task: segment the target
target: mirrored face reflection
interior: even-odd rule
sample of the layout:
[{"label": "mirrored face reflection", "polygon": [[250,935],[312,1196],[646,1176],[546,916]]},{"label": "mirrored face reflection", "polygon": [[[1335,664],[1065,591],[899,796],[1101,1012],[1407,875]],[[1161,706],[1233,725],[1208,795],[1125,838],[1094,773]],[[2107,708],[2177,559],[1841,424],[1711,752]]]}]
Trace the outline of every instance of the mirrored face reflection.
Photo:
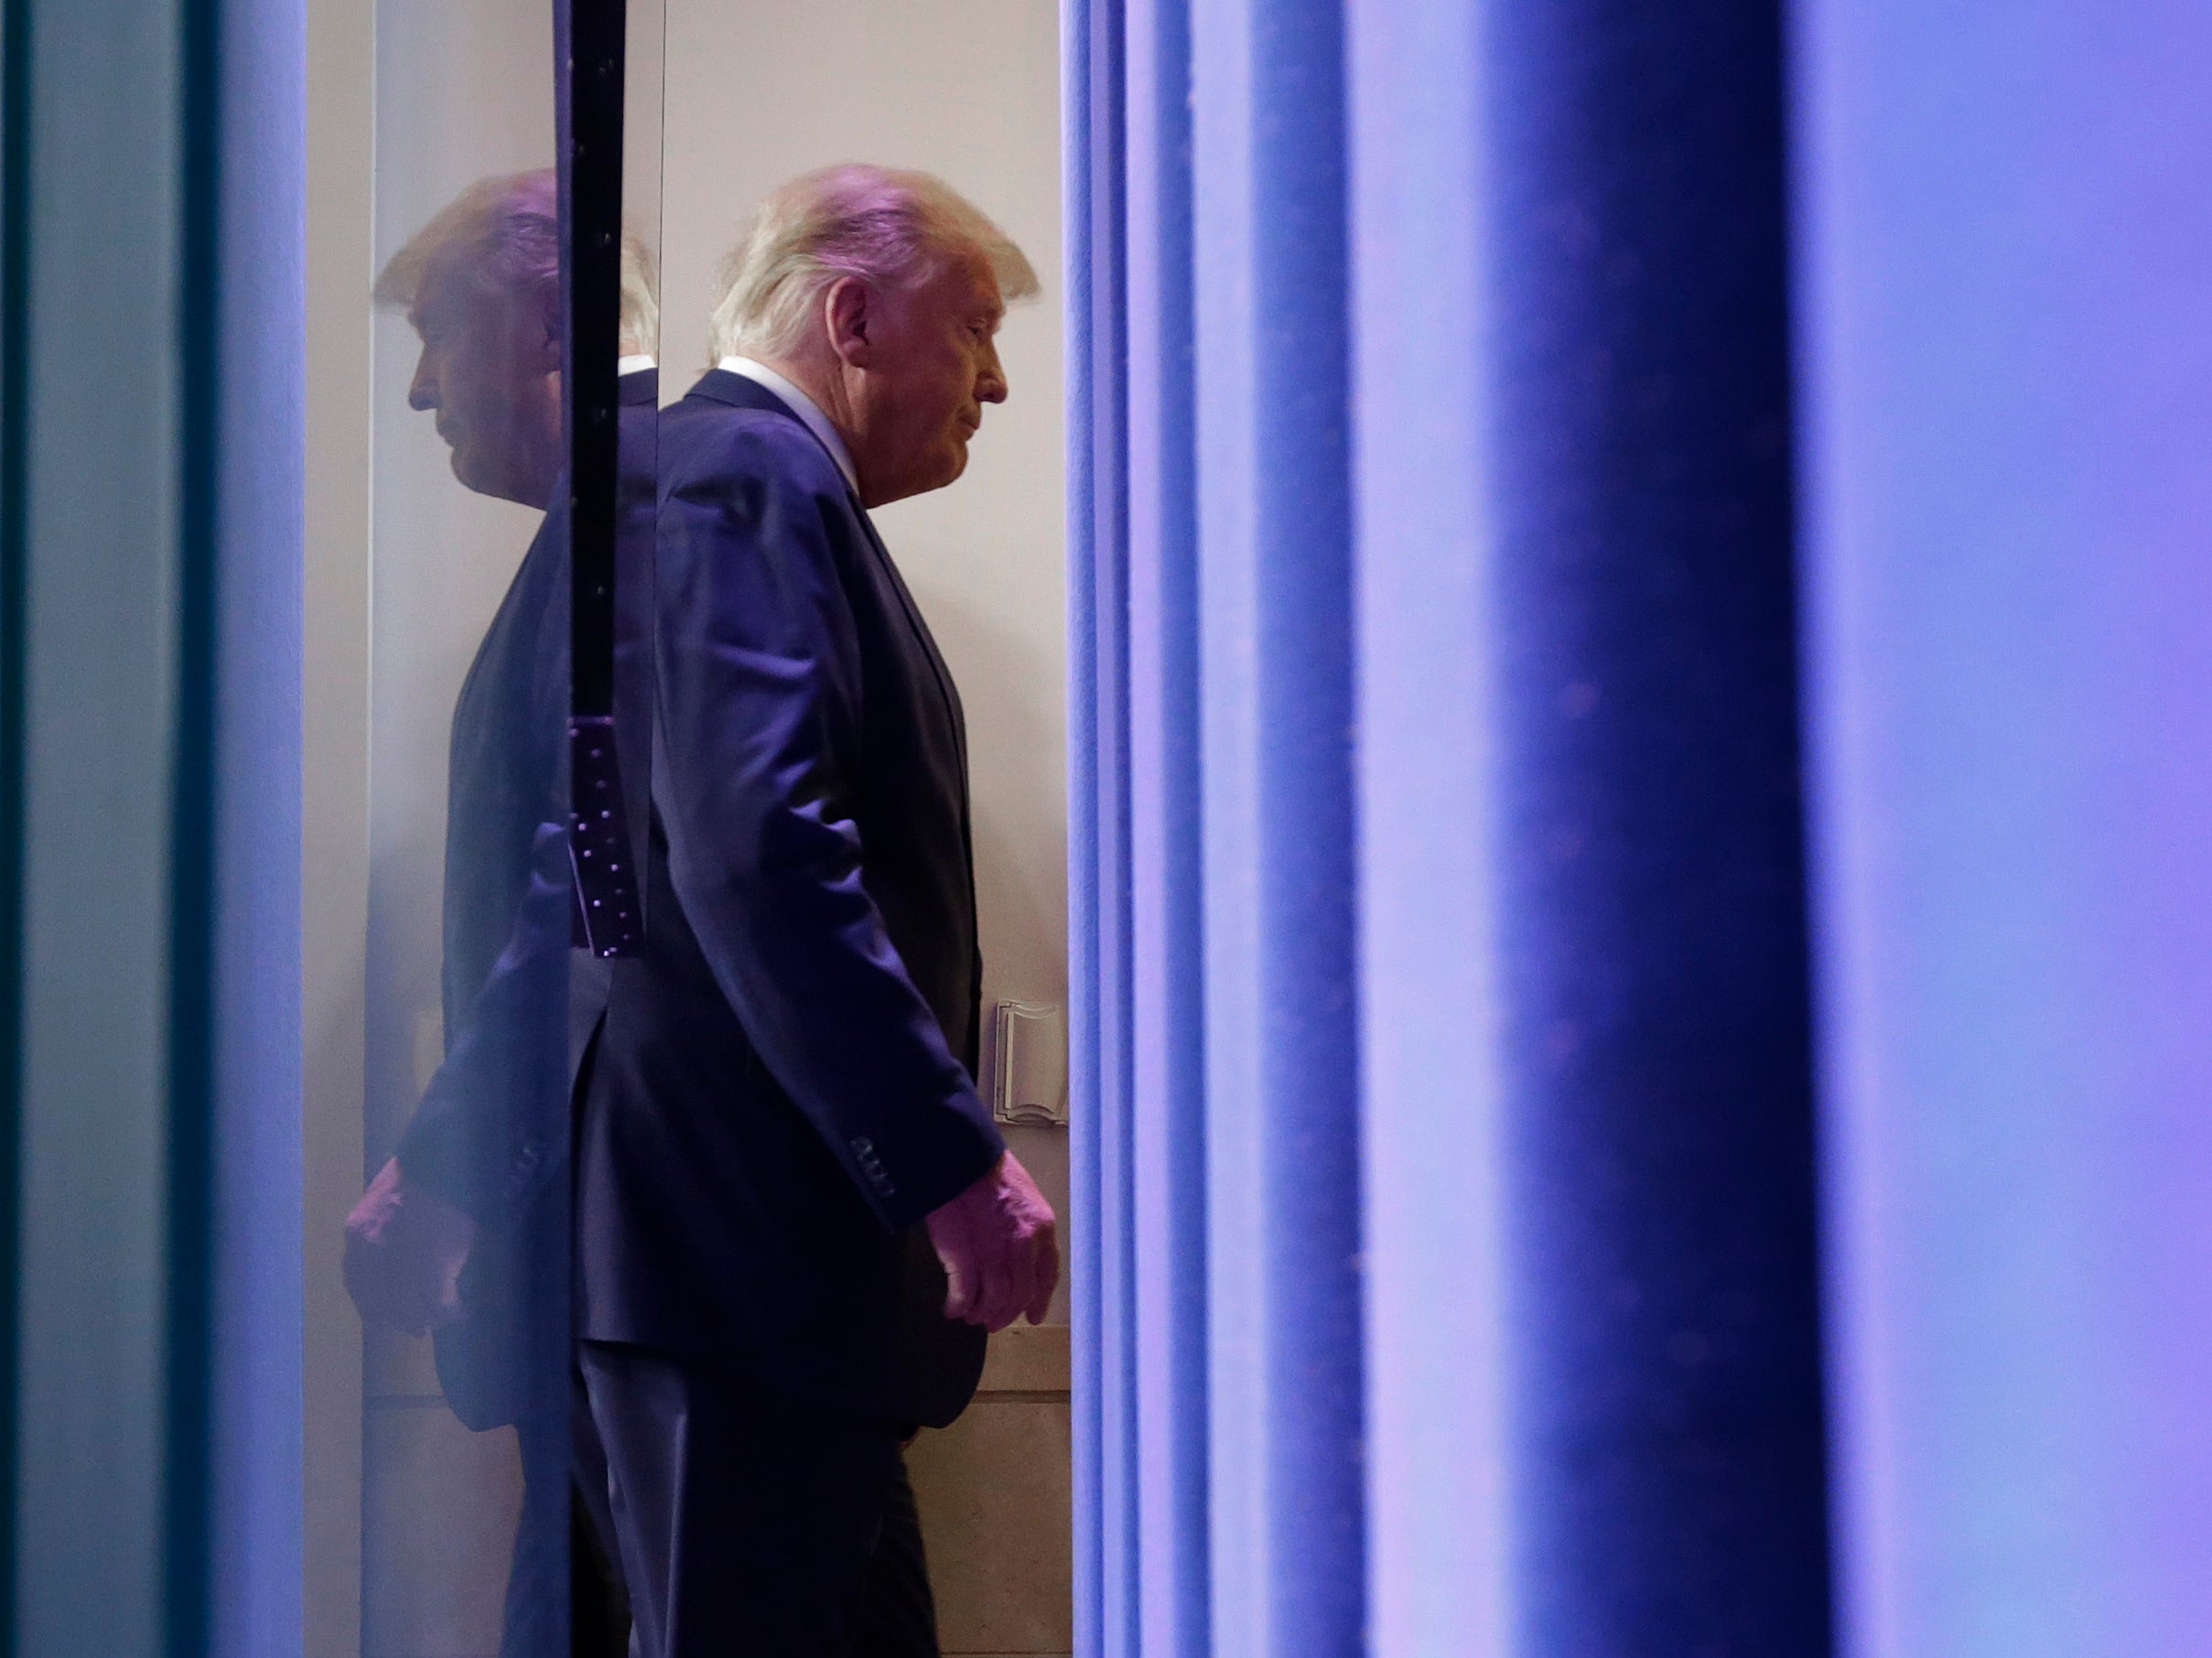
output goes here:
[{"label": "mirrored face reflection", "polygon": [[410,407],[435,414],[437,432],[450,448],[454,476],[469,490],[541,510],[549,503],[561,468],[560,343],[557,315],[530,296],[517,296],[487,277],[480,251],[464,247],[441,251],[426,265],[409,317],[423,344],[409,392]]},{"label": "mirrored face reflection", "polygon": [[891,289],[877,296],[875,335],[869,343],[862,454],[857,458],[873,500],[890,501],[942,488],[959,479],[966,468],[968,445],[983,420],[983,404],[1006,402],[1009,390],[995,340],[1006,309],[997,275],[983,253],[969,249],[949,262],[927,281],[909,289]]}]

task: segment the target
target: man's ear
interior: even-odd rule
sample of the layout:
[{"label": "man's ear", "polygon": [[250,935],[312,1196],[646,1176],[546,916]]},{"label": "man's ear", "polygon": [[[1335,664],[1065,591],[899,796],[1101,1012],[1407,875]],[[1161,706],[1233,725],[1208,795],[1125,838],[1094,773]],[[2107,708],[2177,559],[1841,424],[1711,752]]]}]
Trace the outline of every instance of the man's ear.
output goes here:
[{"label": "man's ear", "polygon": [[828,341],[842,363],[863,370],[871,366],[875,343],[873,335],[877,320],[875,294],[863,279],[848,275],[838,279],[824,296],[824,318]]},{"label": "man's ear", "polygon": [[537,343],[539,355],[536,366],[546,373],[558,373],[562,365],[562,331],[558,300],[556,294],[544,307],[542,313],[543,328]]}]

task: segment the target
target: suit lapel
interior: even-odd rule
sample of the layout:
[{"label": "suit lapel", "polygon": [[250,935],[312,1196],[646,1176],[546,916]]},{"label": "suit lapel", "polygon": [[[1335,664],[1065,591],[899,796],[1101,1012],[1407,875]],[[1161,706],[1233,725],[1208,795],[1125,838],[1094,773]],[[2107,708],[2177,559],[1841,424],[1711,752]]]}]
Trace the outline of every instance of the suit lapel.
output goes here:
[{"label": "suit lapel", "polygon": [[[898,598],[912,633],[929,663],[954,732],[963,787],[964,808],[968,772],[964,715],[954,681],[920,610],[865,507],[848,496],[870,548]],[[702,376],[689,393],[729,405],[775,414],[807,430],[804,421],[773,391],[739,374],[715,368]]]},{"label": "suit lapel", "polygon": [[935,644],[932,633],[897,565],[878,533],[867,511],[855,502],[855,509],[869,544],[899,599],[912,633],[930,664],[953,727],[964,789],[968,779],[964,716],[955,683]]},{"label": "suit lapel", "polygon": [[538,576],[536,565],[545,556],[548,538],[558,533],[553,511],[544,516],[500,603],[470,663],[456,702],[457,727],[464,711],[470,709],[474,698],[486,688],[480,683],[494,671],[492,664],[511,649],[507,636],[518,626],[517,616]]}]

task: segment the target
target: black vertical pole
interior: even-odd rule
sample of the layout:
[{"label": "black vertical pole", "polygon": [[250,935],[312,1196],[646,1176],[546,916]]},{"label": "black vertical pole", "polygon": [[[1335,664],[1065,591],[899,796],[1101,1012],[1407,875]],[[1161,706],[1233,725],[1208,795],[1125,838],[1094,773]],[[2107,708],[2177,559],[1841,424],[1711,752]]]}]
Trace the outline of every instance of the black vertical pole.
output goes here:
[{"label": "black vertical pole", "polygon": [[613,732],[615,547],[618,479],[618,369],[620,282],[623,98],[626,23],[625,0],[556,0],[560,199],[563,221],[564,382],[570,471],[572,702],[570,726],[572,853],[577,879],[579,942],[601,957],[626,954],[637,947],[640,910],[630,855]]}]

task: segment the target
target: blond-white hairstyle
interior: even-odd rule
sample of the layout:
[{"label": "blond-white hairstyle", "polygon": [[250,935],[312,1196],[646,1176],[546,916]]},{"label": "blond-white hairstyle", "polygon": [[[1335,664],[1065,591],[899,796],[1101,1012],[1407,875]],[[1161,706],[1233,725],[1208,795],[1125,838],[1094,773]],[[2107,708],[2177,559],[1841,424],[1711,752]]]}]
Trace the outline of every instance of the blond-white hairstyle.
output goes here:
[{"label": "blond-white hairstyle", "polygon": [[1028,257],[997,224],[940,178],[925,172],[848,162],[792,178],[761,201],[742,241],[723,262],[710,316],[710,342],[714,357],[785,358],[794,354],[821,322],[822,298],[836,282],[850,275],[884,286],[912,286],[932,279],[949,259],[972,249],[988,261],[1007,303],[1034,296],[1041,288]]},{"label": "blond-white hairstyle", "polygon": [[620,351],[622,356],[657,352],[659,329],[656,264],[652,253],[639,237],[626,230],[621,240],[620,275]]},{"label": "blond-white hairstyle", "polygon": [[[373,296],[378,303],[412,307],[431,262],[451,252],[487,290],[499,296],[542,304],[551,315],[557,311],[560,276],[557,180],[552,168],[480,178],[438,212],[390,259],[375,281]],[[621,244],[620,349],[623,355],[654,351],[658,334],[656,274],[652,253],[637,237],[626,231]]]},{"label": "blond-white hairstyle", "polygon": [[372,295],[379,303],[412,307],[431,264],[448,254],[488,291],[503,296],[534,299],[557,312],[559,283],[559,213],[555,172],[549,168],[479,179],[441,210],[391,258],[376,279]]}]

